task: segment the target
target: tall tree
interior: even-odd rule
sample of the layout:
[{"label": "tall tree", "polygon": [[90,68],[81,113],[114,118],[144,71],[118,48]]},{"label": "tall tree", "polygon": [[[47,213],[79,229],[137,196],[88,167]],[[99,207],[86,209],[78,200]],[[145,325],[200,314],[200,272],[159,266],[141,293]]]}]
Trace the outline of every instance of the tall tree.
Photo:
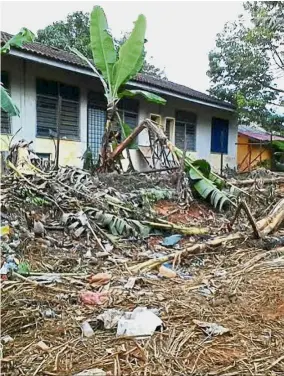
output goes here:
[{"label": "tall tree", "polygon": [[284,131],[284,109],[283,105],[284,89],[281,85],[281,80],[284,76],[284,47],[284,2],[271,1],[273,2],[244,2],[244,7],[250,18],[250,22],[247,22],[244,16],[239,16],[238,20],[232,23],[227,23],[221,33],[216,36],[216,48],[209,53],[209,69],[208,74],[211,80],[210,93],[220,99],[229,101],[237,106],[240,122],[261,124],[268,129],[273,129],[279,131]]},{"label": "tall tree", "polygon": [[[84,55],[90,59],[92,59],[92,53],[90,43],[90,35],[89,31],[90,25],[90,13],[78,11],[68,15],[66,19],[67,20],[57,21],[38,31],[38,36],[37,41],[44,44],[69,51],[69,47],[74,47]],[[158,78],[166,79],[165,72],[145,59],[142,69],[142,72]],[[118,45],[122,45],[130,34],[126,33],[120,38],[114,40]]]}]

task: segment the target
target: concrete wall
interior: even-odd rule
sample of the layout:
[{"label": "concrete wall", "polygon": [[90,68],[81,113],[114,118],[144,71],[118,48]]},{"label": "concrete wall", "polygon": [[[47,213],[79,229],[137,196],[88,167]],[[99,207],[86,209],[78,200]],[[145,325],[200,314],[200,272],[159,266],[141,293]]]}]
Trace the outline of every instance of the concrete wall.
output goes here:
[{"label": "concrete wall", "polygon": [[[5,56],[2,60],[1,70],[9,72],[10,87],[12,98],[20,108],[21,117],[12,117],[11,134],[15,134],[18,129],[22,128],[14,140],[24,138],[28,140],[34,140],[34,148],[37,153],[50,153],[54,158],[54,141],[48,138],[36,137],[36,77],[58,81],[76,86],[80,88],[80,139],[75,141],[65,140],[61,141],[60,154],[60,164],[64,165],[66,164],[80,166],[82,165],[81,157],[86,149],[87,143],[87,94],[89,90],[100,91],[102,90],[100,82],[96,79],[91,77],[58,68],[54,68],[38,63],[33,62],[10,56]],[[207,159],[212,165],[217,172],[220,166],[220,155],[210,153],[211,141],[211,120],[213,116],[221,117],[230,121],[228,149],[228,154],[224,156],[224,165],[228,164],[231,168],[236,167],[236,155],[237,129],[236,119],[232,113],[228,111],[224,111],[174,98],[165,98],[168,100],[166,106],[158,105],[147,102],[143,99],[139,98],[139,122],[150,117],[150,114],[160,114],[163,125],[166,117],[170,117],[174,118],[176,110],[185,110],[195,112],[197,116],[196,153],[191,153],[194,157]],[[148,136],[146,130],[139,135],[138,140],[139,144],[144,146],[148,144]],[[1,135],[0,145],[2,150],[7,150],[7,135]]]}]

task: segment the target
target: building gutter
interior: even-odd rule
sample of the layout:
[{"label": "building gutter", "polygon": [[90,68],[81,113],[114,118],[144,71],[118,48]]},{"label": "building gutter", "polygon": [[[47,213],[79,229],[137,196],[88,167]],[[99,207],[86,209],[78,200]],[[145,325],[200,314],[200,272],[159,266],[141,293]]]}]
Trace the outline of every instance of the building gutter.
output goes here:
[{"label": "building gutter", "polygon": [[[99,76],[86,67],[86,68],[78,66],[74,64],[67,63],[33,53],[26,52],[22,50],[10,49],[9,55],[17,57],[39,63],[78,73],[86,75],[93,77],[97,77]],[[136,81],[131,81],[126,84],[130,86],[147,90],[153,92],[166,95],[172,97],[178,98],[189,102],[203,105],[235,113],[235,111],[233,108],[229,108],[225,106],[220,105],[185,96],[174,92],[163,89],[156,88],[150,85]]]}]

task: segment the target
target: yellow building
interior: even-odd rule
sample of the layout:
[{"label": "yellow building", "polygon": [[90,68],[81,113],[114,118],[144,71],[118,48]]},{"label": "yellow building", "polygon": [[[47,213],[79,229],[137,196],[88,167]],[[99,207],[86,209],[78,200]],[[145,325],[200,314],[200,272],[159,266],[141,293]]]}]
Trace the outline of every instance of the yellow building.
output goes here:
[{"label": "yellow building", "polygon": [[[255,129],[257,130],[246,128],[239,128],[238,134],[237,149],[237,154],[238,172],[244,172],[251,171],[257,165],[265,161],[270,161],[272,157],[272,153],[269,146],[271,141],[271,137],[270,133],[261,130]],[[280,140],[284,141],[284,138],[279,136],[272,136],[272,140]]]}]

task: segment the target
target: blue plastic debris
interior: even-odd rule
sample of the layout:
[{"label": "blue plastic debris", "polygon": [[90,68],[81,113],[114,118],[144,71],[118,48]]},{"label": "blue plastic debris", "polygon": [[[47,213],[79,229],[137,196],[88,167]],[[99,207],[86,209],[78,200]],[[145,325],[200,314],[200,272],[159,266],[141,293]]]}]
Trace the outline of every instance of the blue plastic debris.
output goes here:
[{"label": "blue plastic debris", "polygon": [[178,234],[175,234],[164,238],[162,243],[160,244],[167,247],[168,247],[176,245],[182,238],[182,235]]}]

